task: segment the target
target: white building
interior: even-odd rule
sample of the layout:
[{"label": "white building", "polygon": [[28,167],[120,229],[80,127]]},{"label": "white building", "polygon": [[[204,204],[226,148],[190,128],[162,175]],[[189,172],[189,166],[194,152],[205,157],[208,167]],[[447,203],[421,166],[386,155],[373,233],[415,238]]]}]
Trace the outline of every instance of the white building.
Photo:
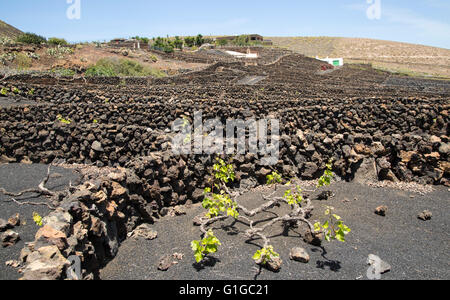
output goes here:
[{"label": "white building", "polygon": [[317,56],[316,55],[316,59],[322,61],[327,62],[327,63],[336,67],[343,66],[344,64],[344,59],[342,58],[328,58],[321,59]]}]

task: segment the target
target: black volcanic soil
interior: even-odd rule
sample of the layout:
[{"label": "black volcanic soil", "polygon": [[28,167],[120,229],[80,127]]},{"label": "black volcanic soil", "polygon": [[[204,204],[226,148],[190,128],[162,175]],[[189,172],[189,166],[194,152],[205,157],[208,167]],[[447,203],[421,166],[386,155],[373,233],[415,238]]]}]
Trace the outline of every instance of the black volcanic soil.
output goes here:
[{"label": "black volcanic soil", "polygon": [[[18,279],[22,276],[14,269],[5,265],[6,261],[19,259],[20,252],[24,247],[25,243],[34,241],[35,235],[39,228],[33,221],[33,211],[44,217],[50,212],[49,208],[46,206],[19,205],[10,201],[10,197],[0,193],[0,217],[6,221],[17,213],[20,213],[21,225],[12,229],[18,233],[20,237],[20,241],[15,245],[5,248],[0,247],[0,280],[14,280]],[[47,165],[33,164],[29,165],[23,164],[4,164],[0,166],[0,186],[10,192],[17,193],[25,189],[36,188],[45,177],[47,173]],[[56,167],[52,167],[51,172],[58,176],[50,178],[47,187],[51,190],[61,190],[68,187],[70,182],[74,185],[78,184],[80,176],[72,170]],[[31,193],[15,199],[19,201],[34,202],[44,202],[48,203],[48,199],[42,196],[37,197]]]},{"label": "black volcanic soil", "polygon": [[[217,223],[212,227],[222,244],[212,264],[204,266],[196,265],[190,245],[191,241],[200,237],[200,230],[191,223],[194,217],[205,210],[198,205],[187,211],[187,215],[173,218],[167,217],[153,226],[158,233],[158,238],[154,240],[130,239],[123,243],[116,258],[101,271],[101,279],[124,279],[155,280],[159,279],[200,280],[250,280],[255,279],[282,280],[329,279],[345,280],[366,279],[367,268],[366,261],[369,254],[375,254],[392,266],[392,270],[382,276],[382,279],[408,280],[415,279],[435,279],[446,280],[450,279],[450,235],[447,230],[449,225],[450,193],[446,188],[438,187],[431,193],[422,196],[411,191],[407,192],[391,188],[376,188],[356,183],[337,182],[329,188],[337,195],[330,201],[313,201],[315,208],[312,219],[315,220],[324,212],[326,204],[335,207],[335,211],[353,231],[347,237],[347,243],[334,242],[330,243],[324,242],[321,247],[314,247],[303,242],[298,229],[291,230],[285,237],[281,226],[275,226],[271,232],[273,245],[284,261],[280,273],[273,273],[264,269],[257,277],[257,270],[251,257],[261,246],[261,240],[250,241],[240,233],[246,227],[241,224],[230,221]],[[158,261],[164,254],[184,253],[184,259],[177,265],[172,266],[167,272],[157,271]],[[297,246],[304,247],[312,257],[308,265],[289,260],[289,250]],[[240,201],[250,207],[259,205],[261,198],[259,192],[251,192],[242,196]],[[417,215],[426,209],[433,211],[433,220],[425,222],[418,219]],[[380,217],[374,213],[375,208],[385,204],[389,209],[386,217]],[[273,217],[270,213],[262,215],[262,219]]]}]

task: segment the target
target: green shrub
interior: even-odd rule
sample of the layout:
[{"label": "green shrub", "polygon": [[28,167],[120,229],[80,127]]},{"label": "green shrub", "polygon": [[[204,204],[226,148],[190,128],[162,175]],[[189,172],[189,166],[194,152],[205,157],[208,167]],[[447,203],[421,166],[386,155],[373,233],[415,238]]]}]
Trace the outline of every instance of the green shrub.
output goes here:
[{"label": "green shrub", "polygon": [[33,59],[38,60],[40,59],[40,55],[36,53],[32,52],[31,53],[27,53],[27,56]]},{"label": "green shrub", "polygon": [[183,40],[181,40],[179,36],[176,36],[174,42],[175,49],[176,48],[182,50],[183,48]]},{"label": "green shrub", "polygon": [[231,42],[231,43],[238,46],[248,46],[259,45],[262,43],[259,41],[251,41],[249,36],[247,35],[241,35],[237,37]]},{"label": "green shrub", "polygon": [[17,55],[17,53],[15,52],[13,53],[5,53],[0,55],[0,62],[2,65],[6,65],[11,62],[14,61]]},{"label": "green shrub", "polygon": [[65,39],[59,38],[52,37],[54,38],[49,38],[48,40],[48,44],[53,45],[58,45],[62,46],[64,45],[68,45],[68,43]]},{"label": "green shrub", "polygon": [[1,37],[0,38],[0,45],[14,45],[15,42],[11,38],[3,36]]},{"label": "green shrub", "polygon": [[66,47],[62,47],[58,45],[57,47],[47,49],[47,53],[48,55],[56,58],[61,59],[65,57],[65,55],[69,55],[74,53],[74,51],[72,48]]},{"label": "green shrub", "polygon": [[185,44],[189,47],[193,47],[195,44],[195,37],[186,37],[184,40]]},{"label": "green shrub", "polygon": [[70,69],[64,68],[56,68],[51,70],[52,73],[59,76],[69,77],[73,77],[76,73],[75,71]]},{"label": "green shrub", "polygon": [[144,43],[147,43],[148,44],[150,40],[149,38],[136,36],[131,38],[134,39],[135,39],[140,41]]},{"label": "green shrub", "polygon": [[144,66],[137,62],[131,60],[125,59],[105,58],[100,60],[94,65],[89,67],[85,73],[85,75],[89,77],[96,76],[115,77],[113,76],[126,77],[143,77],[147,76],[160,77],[164,77],[165,75],[162,71],[145,66]]},{"label": "green shrub", "polygon": [[206,233],[206,237],[201,240],[196,240],[191,242],[191,247],[194,252],[194,256],[197,263],[199,263],[209,254],[216,253],[221,243],[218,239],[214,234],[212,230],[210,230]]},{"label": "green shrub", "polygon": [[151,58],[152,62],[156,63],[158,60],[158,58],[154,55],[150,55],[150,60]]},{"label": "green shrub", "polygon": [[32,65],[32,58],[30,58],[27,54],[23,53],[17,53],[14,60],[16,64],[19,69],[27,69],[31,67]]},{"label": "green shrub", "polygon": [[214,39],[210,38],[203,38],[203,44],[214,44]]},{"label": "green shrub", "polygon": [[216,40],[216,45],[219,46],[226,46],[228,43],[228,41],[224,39],[219,39],[221,40]]},{"label": "green shrub", "polygon": [[195,39],[195,45],[198,47],[202,46],[204,44],[204,40],[202,35],[200,34],[198,34]]},{"label": "green shrub", "polygon": [[34,44],[39,45],[46,42],[47,41],[45,37],[32,33],[24,33],[18,37],[16,41],[20,43],[30,44]]},{"label": "green shrub", "polygon": [[33,212],[33,219],[37,226],[38,225],[40,227],[44,226],[43,225],[43,219],[37,212]]},{"label": "green shrub", "polygon": [[240,46],[244,46],[249,45],[249,37],[246,35],[241,35],[237,37],[233,40],[233,42],[234,44]]},{"label": "green shrub", "polygon": [[174,51],[175,45],[174,41],[172,41],[168,38],[164,38],[158,37],[155,39],[154,37],[153,41],[152,48],[153,49],[166,52],[167,53],[173,53]]},{"label": "green shrub", "polygon": [[117,76],[119,75],[115,72],[113,67],[111,66],[105,61],[103,61],[107,59],[103,59],[99,61],[98,61],[96,65],[90,66],[86,71],[84,76],[91,77],[99,76],[104,77],[112,77]]}]

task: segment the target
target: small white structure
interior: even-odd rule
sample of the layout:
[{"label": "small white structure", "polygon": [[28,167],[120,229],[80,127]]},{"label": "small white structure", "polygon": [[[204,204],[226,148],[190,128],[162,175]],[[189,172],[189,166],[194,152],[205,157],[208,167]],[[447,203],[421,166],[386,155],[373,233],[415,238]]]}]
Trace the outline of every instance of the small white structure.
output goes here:
[{"label": "small white structure", "polygon": [[250,51],[246,52],[248,53],[244,53],[233,51],[226,50],[228,51],[224,51],[228,54],[236,57],[239,58],[255,59],[258,58],[258,53],[250,53]]},{"label": "small white structure", "polygon": [[327,63],[336,67],[339,67],[344,65],[344,59],[342,58],[328,58],[321,59],[317,56],[316,55],[316,59],[322,61],[327,62]]}]

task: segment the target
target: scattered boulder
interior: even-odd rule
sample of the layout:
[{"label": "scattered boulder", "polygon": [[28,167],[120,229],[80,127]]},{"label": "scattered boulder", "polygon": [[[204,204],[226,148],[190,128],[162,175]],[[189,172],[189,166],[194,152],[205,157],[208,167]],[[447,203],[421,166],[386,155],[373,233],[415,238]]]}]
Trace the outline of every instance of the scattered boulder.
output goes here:
[{"label": "scattered boulder", "polygon": [[12,228],[10,224],[5,220],[4,219],[0,219],[0,232],[3,232],[7,230]]},{"label": "scattered boulder", "polygon": [[334,193],[330,191],[323,191],[317,196],[317,200],[326,201],[333,197],[334,195]]},{"label": "scattered boulder", "polygon": [[323,234],[321,233],[312,232],[308,231],[303,236],[305,242],[311,245],[316,246],[321,246],[323,238]]},{"label": "scattered boulder", "polygon": [[20,261],[14,260],[8,260],[10,261],[6,261],[5,264],[6,266],[14,268],[18,268],[21,264]]},{"label": "scattered boulder", "polygon": [[8,224],[12,227],[20,226],[20,214],[18,213],[8,219]]},{"label": "scattered boulder", "polygon": [[304,263],[308,263],[310,259],[310,257],[306,250],[304,248],[296,247],[292,249],[291,250],[290,255],[290,259],[293,260]]},{"label": "scattered boulder", "polygon": [[377,215],[385,217],[387,212],[388,208],[387,206],[380,206],[375,209],[375,214],[377,214]]},{"label": "scattered boulder", "polygon": [[184,255],[179,253],[175,253],[171,255],[166,255],[160,258],[157,269],[161,271],[166,271],[171,267],[176,264],[183,259]]},{"label": "scattered boulder", "polygon": [[172,217],[180,216],[182,215],[186,215],[186,210],[184,206],[179,205],[170,209],[168,215]]},{"label": "scattered boulder", "polygon": [[431,214],[433,213],[428,210],[426,210],[424,211],[418,215],[418,218],[423,221],[427,221],[431,220],[433,215]]},{"label": "scattered boulder", "polygon": [[173,259],[171,255],[166,255],[162,257],[161,257],[158,264],[158,270],[163,271],[167,271],[174,263]]},{"label": "scattered boulder", "polygon": [[151,240],[156,239],[158,234],[157,231],[153,230],[150,226],[149,224],[143,224],[139,226],[133,231],[134,232],[129,233],[129,237],[136,238],[143,238],[147,240]]},{"label": "scattered boulder", "polygon": [[180,253],[175,253],[171,256],[173,256],[173,258],[179,261],[180,261],[184,258],[184,254]]},{"label": "scattered boulder", "polygon": [[276,273],[280,271],[281,270],[282,262],[283,262],[281,258],[279,257],[272,257],[264,266],[264,267],[271,271]]},{"label": "scattered boulder", "polygon": [[0,237],[2,244],[3,248],[4,248],[15,245],[20,239],[20,237],[18,233],[14,231],[10,230],[8,230],[3,233],[2,233]]},{"label": "scattered boulder", "polygon": [[367,264],[373,266],[378,273],[380,274],[384,274],[390,271],[392,269],[391,268],[390,264],[389,264],[381,259],[381,258],[373,254],[369,254],[367,261]]}]

